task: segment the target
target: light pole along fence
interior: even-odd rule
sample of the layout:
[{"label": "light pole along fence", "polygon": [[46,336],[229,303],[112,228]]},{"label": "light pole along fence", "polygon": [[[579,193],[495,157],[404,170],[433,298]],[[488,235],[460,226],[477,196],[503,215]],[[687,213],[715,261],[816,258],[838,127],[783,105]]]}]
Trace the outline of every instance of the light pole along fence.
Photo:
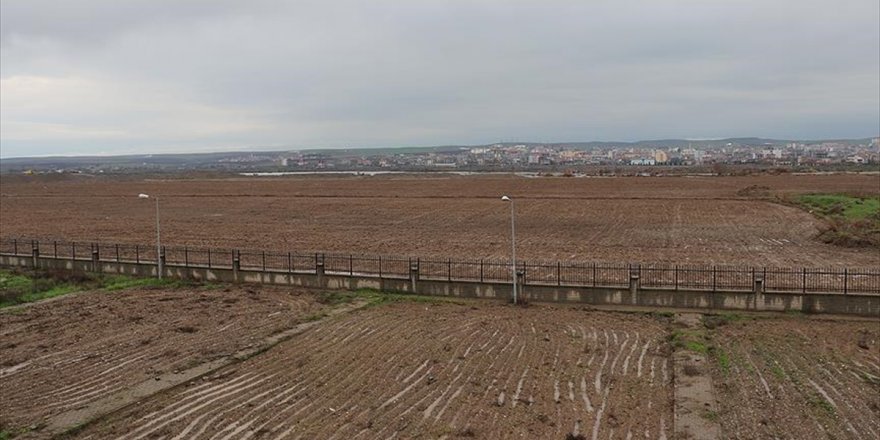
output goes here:
[{"label": "light pole along fence", "polygon": [[[717,265],[636,264],[568,261],[520,261],[516,263],[524,285],[547,286],[624,288],[629,286],[632,277],[638,277],[640,288],[705,291],[752,291],[758,280],[762,281],[763,292],[800,293],[880,294],[880,269],[862,268],[793,268]],[[237,255],[241,270],[313,274],[322,266],[324,274],[399,279],[408,279],[415,267],[420,279],[451,282],[512,283],[511,260],[497,259],[474,259],[430,258],[309,252],[250,250],[169,246],[162,246],[166,267],[232,268]],[[0,253],[21,256],[37,256],[60,259],[155,264],[159,250],[154,246],[138,244],[72,242],[68,241],[4,238],[0,240]]]}]

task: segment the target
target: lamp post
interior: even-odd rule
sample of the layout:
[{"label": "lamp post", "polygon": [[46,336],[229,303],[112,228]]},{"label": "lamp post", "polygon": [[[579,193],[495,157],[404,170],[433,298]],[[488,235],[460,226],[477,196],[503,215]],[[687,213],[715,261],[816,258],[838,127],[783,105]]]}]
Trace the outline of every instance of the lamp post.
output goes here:
[{"label": "lamp post", "polygon": [[511,235],[512,257],[512,268],[513,290],[513,303],[517,305],[517,281],[516,258],[515,235],[515,205],[513,199],[505,195],[500,199],[503,201],[510,202],[511,210]]},{"label": "lamp post", "polygon": [[[160,228],[159,203],[159,197],[155,195],[156,207],[156,234],[157,256],[157,275],[158,279],[162,279],[163,266],[162,262],[161,253]],[[146,199],[151,198],[148,194],[140,193],[137,198]]]}]

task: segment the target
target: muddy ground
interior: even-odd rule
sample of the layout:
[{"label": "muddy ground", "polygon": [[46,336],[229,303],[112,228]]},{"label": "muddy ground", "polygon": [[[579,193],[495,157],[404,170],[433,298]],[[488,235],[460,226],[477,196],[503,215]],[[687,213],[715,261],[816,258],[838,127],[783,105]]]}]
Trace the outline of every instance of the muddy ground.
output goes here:
[{"label": "muddy ground", "polygon": [[646,315],[596,312],[564,307],[538,306],[522,309],[493,303],[468,302],[464,304],[398,303],[343,315],[275,347],[269,352],[153,398],[84,430],[78,438],[399,438],[564,438],[569,433],[587,438],[663,438],[672,434],[672,395],[670,353],[664,322]]},{"label": "muddy ground", "polygon": [[163,235],[167,244],[209,247],[378,254],[421,257],[506,258],[509,251],[509,207],[498,199],[504,193],[516,199],[518,256],[526,260],[578,260],[617,262],[727,264],[758,266],[873,267],[880,265],[880,252],[871,248],[852,249],[826,244],[815,238],[825,226],[823,221],[798,208],[769,201],[792,194],[815,192],[880,194],[880,175],[795,175],[732,177],[558,178],[422,176],[239,178],[211,179],[167,179],[96,176],[51,178],[36,176],[4,176],[0,186],[0,226],[3,236],[151,244],[155,235],[154,202],[136,198],[140,192],[160,195]]},{"label": "muddy ground", "polygon": [[726,359],[727,367],[715,361],[713,372],[716,393],[721,406],[720,412],[714,416],[720,421],[724,437],[734,439],[772,438],[787,439],[873,439],[880,438],[880,321],[833,321],[799,318],[741,319],[713,330],[713,339]]},{"label": "muddy ground", "polygon": [[0,312],[0,391],[0,426],[13,430],[23,427],[41,425],[50,416],[82,407],[103,397],[163,374],[181,370],[237,352],[324,309],[313,294],[281,288],[219,286],[175,288],[136,288],[116,292],[89,291]]}]

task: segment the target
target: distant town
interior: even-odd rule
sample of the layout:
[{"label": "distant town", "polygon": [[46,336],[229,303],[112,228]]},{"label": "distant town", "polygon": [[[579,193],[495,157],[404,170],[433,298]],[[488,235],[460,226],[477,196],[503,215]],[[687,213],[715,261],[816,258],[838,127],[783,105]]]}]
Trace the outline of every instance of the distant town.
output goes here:
[{"label": "distant town", "polygon": [[193,154],[25,158],[8,158],[0,161],[0,170],[5,173],[84,173],[202,170],[253,172],[388,171],[548,171],[571,174],[600,169],[631,168],[647,169],[667,167],[710,167],[729,166],[778,167],[807,170],[840,169],[877,169],[880,164],[880,137],[863,139],[812,141],[784,141],[755,138],[743,138],[701,141],[677,140],[643,141],[631,143],[526,143],[506,142],[477,146],[459,146],[275,151]]}]

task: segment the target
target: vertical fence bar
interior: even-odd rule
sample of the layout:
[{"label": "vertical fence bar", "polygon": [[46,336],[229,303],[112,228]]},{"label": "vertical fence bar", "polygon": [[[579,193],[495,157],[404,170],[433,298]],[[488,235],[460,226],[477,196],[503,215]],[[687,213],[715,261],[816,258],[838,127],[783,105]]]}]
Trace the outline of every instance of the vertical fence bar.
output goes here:
[{"label": "vertical fence bar", "polygon": [[71,243],[72,255],[72,260],[76,261],[76,255],[75,242],[73,242]]},{"label": "vertical fence bar", "polygon": [[17,239],[13,239],[13,247],[14,249],[13,254],[17,255],[18,254],[17,245]]},{"label": "vertical fence bar", "polygon": [[135,245],[136,263],[140,264],[139,255],[139,245]]},{"label": "vertical fence bar", "polygon": [[292,257],[291,252],[288,252],[287,257],[287,265],[288,273],[292,273]]},{"label": "vertical fence bar", "polygon": [[678,282],[678,264],[674,265],[674,286],[676,291],[677,291],[679,287]]},{"label": "vertical fence bar", "polygon": [[53,248],[54,258],[56,258],[58,257],[57,248],[57,241],[53,241]]},{"label": "vertical fence bar", "polygon": [[450,281],[451,281],[451,259],[448,259],[447,262],[447,280]]},{"label": "vertical fence bar", "polygon": [[484,279],[484,274],[483,259],[480,259],[479,270],[480,282],[482,283]]},{"label": "vertical fence bar", "polygon": [[119,246],[117,243],[115,246],[116,260],[116,262],[119,262],[120,260],[119,250]]},{"label": "vertical fence bar", "polygon": [[349,268],[350,276],[354,277],[353,276],[353,256],[354,255],[350,254],[349,259]]},{"label": "vertical fence bar", "polygon": [[381,280],[382,276],[382,260],[380,255],[378,258],[379,273],[379,277]]},{"label": "vertical fence bar", "polygon": [[208,268],[210,268],[212,267],[211,254],[211,250],[209,247],[207,250],[207,260]]},{"label": "vertical fence bar", "polygon": [[848,284],[848,272],[847,268],[844,268],[844,276],[843,291],[845,295],[847,294]]},{"label": "vertical fence bar", "polygon": [[261,255],[262,257],[262,272],[266,272],[266,264],[265,251],[262,251]]},{"label": "vertical fence bar", "polygon": [[184,247],[184,266],[188,268],[189,267],[188,260],[188,248],[186,247]]}]

